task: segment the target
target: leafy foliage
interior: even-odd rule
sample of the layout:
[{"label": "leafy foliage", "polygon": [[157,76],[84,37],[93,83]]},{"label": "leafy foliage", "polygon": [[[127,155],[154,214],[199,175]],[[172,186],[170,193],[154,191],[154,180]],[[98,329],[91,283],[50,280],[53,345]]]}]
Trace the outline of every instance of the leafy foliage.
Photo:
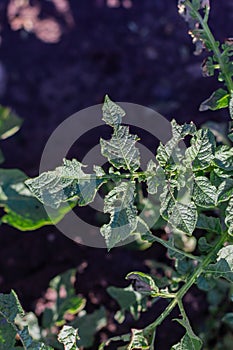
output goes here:
[{"label": "leafy foliage", "polygon": [[[181,301],[193,284],[202,290],[206,291],[213,319],[216,315],[216,310],[227,295],[232,297],[233,267],[233,150],[232,146],[233,134],[231,129],[227,140],[216,138],[214,132],[207,128],[196,129],[194,123],[178,125],[174,119],[171,123],[172,138],[165,144],[160,143],[155,156],[149,161],[146,171],[139,171],[141,164],[140,154],[137,146],[138,136],[130,133],[130,127],[121,124],[126,112],[106,95],[103,107],[103,121],[112,128],[111,140],[100,140],[102,154],[112,166],[107,173],[99,167],[94,167],[93,173],[87,174],[83,171],[84,165],[75,159],[71,160],[64,159],[63,164],[55,169],[41,174],[33,179],[26,179],[26,175],[18,170],[0,169],[0,204],[5,211],[2,221],[22,230],[30,230],[51,223],[46,211],[46,205],[54,209],[53,222],[59,221],[74,205],[84,206],[92,202],[99,188],[110,180],[114,183],[104,199],[104,212],[109,215],[109,221],[99,229],[109,250],[120,244],[126,244],[130,238],[140,238],[141,242],[162,244],[167,250],[168,256],[173,262],[168,267],[156,262],[152,273],[147,274],[139,271],[129,272],[126,278],[132,285],[125,288],[108,287],[108,294],[117,301],[120,309],[115,315],[115,321],[123,322],[128,312],[136,321],[146,308],[163,297],[170,303],[157,319],[143,329],[132,329],[131,333],[111,338],[100,345],[99,349],[103,349],[112,342],[127,342],[121,349],[147,349],[152,350],[157,328],[176,306],[180,308],[181,318],[176,320],[185,328],[186,333],[178,343],[172,346],[172,350],[200,350],[204,343],[193,331]],[[14,292],[7,295],[0,294],[0,349],[50,350],[52,346],[57,349],[73,350],[88,348],[93,345],[95,332],[106,326],[106,315],[103,306],[91,314],[84,312],[85,299],[76,295],[74,290],[75,270],[71,270],[51,280],[50,289],[58,296],[51,307],[44,310],[41,319],[41,331],[36,321],[37,336],[32,335],[32,328]],[[206,48],[209,55],[203,63],[203,75],[212,77],[217,70],[219,82],[224,83],[224,88],[220,88],[201,104],[200,110],[216,110],[228,107],[233,120],[233,47],[231,39],[222,44],[215,40],[208,24],[210,5],[208,0],[179,0],[178,5],[180,13],[188,24],[196,48],[195,53],[199,54]],[[160,199],[159,211],[160,217],[153,227],[166,229],[166,239],[157,237],[150,228],[147,217],[150,200],[144,197],[144,190],[140,189],[141,183],[146,185],[147,193]],[[21,120],[7,109],[0,109],[0,138],[4,139],[17,131],[21,124]],[[218,328],[223,324],[232,327],[232,313],[224,308]],[[146,214],[140,213],[142,202],[146,207]]]},{"label": "leafy foliage", "polygon": [[[137,271],[129,273],[126,278],[131,282],[133,287],[121,288],[109,287],[108,292],[119,304],[120,309],[115,315],[115,320],[121,323],[129,311],[136,320],[145,309],[146,311],[148,298],[164,298],[171,301],[164,313],[150,325],[143,330],[132,330],[131,336],[122,338],[129,344],[124,349],[152,349],[156,328],[183,297],[192,284],[196,283],[200,289],[208,291],[215,285],[216,278],[232,282],[232,256],[231,245],[224,247],[228,234],[232,234],[232,150],[230,146],[218,144],[213,133],[208,128],[197,130],[193,123],[181,126],[172,120],[172,138],[164,145],[160,144],[155,159],[148,163],[147,170],[143,173],[138,171],[140,164],[139,154],[136,150],[136,138],[129,134],[129,129],[121,128],[120,122],[123,115],[122,109],[107,98],[103,108],[105,114],[104,120],[113,127],[113,138],[109,141],[102,140],[102,152],[114,167],[107,173],[97,171],[97,176],[81,173],[81,164],[74,160],[70,161],[64,160],[64,166],[43,174],[37,178],[25,181],[32,191],[43,204],[54,204],[57,208],[64,201],[76,199],[79,205],[87,204],[93,199],[97,190],[110,177],[116,183],[104,199],[104,212],[110,215],[110,221],[99,229],[105,239],[108,250],[120,243],[126,243],[128,238],[138,233],[143,241],[160,243],[168,249],[169,258],[175,259],[174,270],[162,283],[154,276]],[[153,235],[147,224],[138,214],[136,203],[136,184],[145,181],[149,193],[156,195],[160,192],[160,214],[164,221],[174,229],[173,236],[167,242]],[[183,319],[178,321],[185,327],[186,333],[179,343],[173,346],[172,349],[201,349],[202,341],[194,334],[182,307]],[[191,251],[195,248],[195,228],[205,230],[209,235],[199,238],[198,247],[199,255],[195,256],[185,250],[184,245],[177,247],[175,240],[183,235],[183,242],[188,241],[188,236],[192,238]],[[92,344],[84,339],[92,339],[89,333],[91,326],[82,330],[83,324],[96,317],[92,314],[77,318],[73,324],[79,331],[81,339],[78,343],[88,347]],[[126,132],[126,138],[134,141],[124,149],[129,152],[119,151],[120,143],[124,145],[124,141],[118,142],[117,137],[118,130]],[[225,216],[225,224],[217,217],[204,214],[205,209],[223,212]],[[188,135],[190,143],[184,153],[180,144]],[[52,320],[59,324],[65,315],[62,311],[60,320]],[[101,345],[101,350],[108,342]],[[216,253],[218,257],[214,264]],[[121,338],[112,338],[117,341]],[[126,171],[121,173],[119,169]],[[55,186],[59,184],[57,191]],[[180,282],[185,283],[181,287]]]}]

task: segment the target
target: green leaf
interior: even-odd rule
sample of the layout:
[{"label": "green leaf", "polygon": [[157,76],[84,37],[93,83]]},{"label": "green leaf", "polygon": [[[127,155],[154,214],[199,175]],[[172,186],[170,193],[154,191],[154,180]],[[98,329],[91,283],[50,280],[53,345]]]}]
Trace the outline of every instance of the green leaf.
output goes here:
[{"label": "green leaf", "polygon": [[59,333],[58,337],[58,341],[63,344],[64,344],[64,349],[67,350],[76,350],[80,349],[77,347],[77,340],[79,340],[80,339],[78,335],[78,330],[73,328],[73,327],[65,325],[61,330]]},{"label": "green leaf", "polygon": [[131,181],[126,182],[122,182],[120,185],[113,188],[104,199],[104,213],[110,213],[110,222],[102,226],[101,233],[105,239],[108,249],[113,248],[116,244],[125,240],[135,231],[137,224],[137,209],[134,204],[135,192],[135,183]]},{"label": "green leaf", "polygon": [[141,313],[145,311],[146,309],[146,297],[133,289],[131,285],[129,287],[123,288],[114,287],[112,286],[107,288],[107,291],[110,296],[116,300],[119,305],[121,309],[121,310],[116,313],[115,318],[120,324],[124,321],[126,312],[128,312],[132,315],[135,320],[139,319]]},{"label": "green leaf", "polygon": [[153,297],[156,297],[159,291],[159,289],[156,285],[154,279],[149,275],[142,272],[138,272],[136,271],[134,272],[129,272],[131,273],[127,274],[126,279],[131,281],[133,284],[134,289],[142,294],[149,295]]},{"label": "green leaf", "polygon": [[229,97],[230,97],[229,93],[225,90],[220,88],[221,89],[216,90],[210,97],[203,102],[201,104],[199,110],[201,111],[205,111],[209,109],[212,110],[216,110],[224,108],[227,108],[229,104]]},{"label": "green leaf", "polygon": [[53,208],[57,208],[64,202],[76,199],[79,206],[84,206],[93,201],[97,191],[100,186],[107,181],[105,177],[100,178],[94,174],[85,174],[82,170],[83,165],[75,159],[71,160],[63,159],[63,166],[58,167],[53,171],[44,172],[39,176],[33,179],[28,179],[25,183],[34,195],[36,197],[44,204]]},{"label": "green leaf", "polygon": [[24,312],[16,294],[14,291],[10,291],[12,292],[9,294],[4,294],[0,293],[0,313],[9,323],[13,323],[15,319],[18,314],[22,316],[24,315]]},{"label": "green leaf", "polygon": [[177,201],[174,196],[171,189],[166,186],[164,191],[160,197],[161,201],[161,207],[160,212],[162,217],[170,223],[172,227],[176,229],[189,235],[192,235],[196,225],[197,219],[197,210],[195,204],[192,202],[185,204]]},{"label": "green leaf", "polygon": [[201,350],[202,348],[202,342],[200,338],[195,335],[189,323],[183,320],[177,319],[175,320],[180,323],[186,330],[186,332],[179,343],[173,346],[172,346],[171,350]]},{"label": "green leaf", "polygon": [[196,131],[196,127],[193,122],[188,123],[190,124],[185,123],[181,125],[177,124],[177,123],[175,119],[174,118],[171,122],[172,130],[173,137],[178,140],[180,140],[184,138],[185,136],[189,135],[193,135]]},{"label": "green leaf", "polygon": [[222,181],[218,189],[217,193],[218,199],[218,203],[220,203],[229,200],[232,196],[233,198],[233,179],[231,178],[227,178],[223,181]]},{"label": "green leaf", "polygon": [[129,127],[120,125],[120,126],[115,127],[114,132],[109,142],[101,138],[100,140],[101,150],[102,155],[106,157],[113,166],[118,169],[122,168],[129,171],[134,172],[139,168],[140,164],[140,156],[139,151],[134,144],[139,140],[137,136],[129,133]]},{"label": "green leaf", "polygon": [[152,194],[156,194],[159,186],[164,183],[165,179],[165,177],[164,170],[160,167],[155,164],[152,160],[150,160],[147,166],[146,174],[147,188],[148,193]]},{"label": "green leaf", "polygon": [[5,108],[7,107],[0,106],[0,139],[5,139],[11,136],[17,132],[21,126],[23,121],[22,119],[12,112],[10,108]]},{"label": "green leaf", "polygon": [[218,253],[217,262],[214,264],[210,264],[205,271],[206,273],[210,273],[213,277],[218,278],[222,277],[226,279],[231,282],[233,282],[233,245],[229,245],[227,246],[222,248]]},{"label": "green leaf", "polygon": [[81,311],[85,306],[86,302],[85,299],[82,298],[77,296],[71,296],[69,297],[64,299],[64,301],[60,304],[56,321],[56,325],[60,325],[59,326],[65,323],[64,316],[66,314],[74,315]]},{"label": "green leaf", "polygon": [[104,307],[103,306],[90,314],[86,314],[80,317],[77,317],[74,321],[70,322],[73,327],[77,327],[79,331],[80,340],[78,342],[78,346],[82,348],[84,347],[85,349],[90,347],[94,344],[95,335],[99,330],[106,326],[107,322],[106,317],[106,311]]},{"label": "green leaf", "polygon": [[192,186],[193,184],[192,192],[192,196],[194,201],[196,205],[205,208],[211,208],[216,206],[217,198],[217,191],[216,187],[212,185],[208,178],[203,176],[194,176]]},{"label": "green leaf", "polygon": [[196,227],[203,230],[220,234],[222,231],[221,223],[219,218],[218,218],[207,216],[204,214],[200,213],[198,216],[198,221],[197,219]]},{"label": "green leaf", "polygon": [[159,163],[161,167],[174,166],[179,163],[180,155],[180,150],[178,146],[179,142],[183,139],[188,135],[192,135],[196,131],[196,127],[193,123],[181,125],[181,126],[177,124],[175,120],[171,120],[172,132],[172,137],[164,146],[161,142],[157,150],[157,154],[156,158]]},{"label": "green leaf", "polygon": [[121,124],[122,120],[122,119],[125,115],[125,111],[118,105],[109,99],[108,95],[106,95],[105,98],[104,104],[102,109],[103,113],[103,119],[105,122],[107,124],[113,127],[114,127]]},{"label": "green leaf", "polygon": [[58,210],[54,210],[50,213],[53,215],[53,223],[50,219],[44,207],[33,195],[25,185],[24,183],[27,177],[24,173],[16,169],[0,169],[0,206],[3,207],[6,214],[2,218],[2,222],[10,225],[22,231],[33,230],[45,225],[50,225],[61,220],[64,216],[72,208],[61,208]]},{"label": "green leaf", "polygon": [[196,282],[197,285],[199,289],[205,291],[205,292],[209,292],[211,290],[216,286],[216,282],[214,278],[213,278],[209,275],[204,276],[202,275],[200,276],[199,276]]},{"label": "green leaf", "polygon": [[132,331],[131,340],[127,348],[127,350],[131,350],[142,349],[147,350],[145,349],[150,349],[150,345],[144,334],[144,331],[142,330],[133,329],[132,328],[131,333]]},{"label": "green leaf", "polygon": [[47,346],[43,343],[36,341],[34,341],[29,333],[28,328],[29,327],[24,327],[23,330],[18,331],[18,334],[22,342],[23,343],[26,350],[54,350],[49,346]]},{"label": "green leaf", "polygon": [[230,200],[226,209],[225,224],[226,224],[228,228],[228,232],[232,237],[233,235],[233,196]]},{"label": "green leaf", "polygon": [[198,247],[201,253],[207,253],[213,248],[213,244],[208,243],[206,237],[203,237],[202,235],[198,241]]},{"label": "green leaf", "polygon": [[[42,343],[33,340],[28,331],[28,327],[24,327],[23,329],[18,329],[15,323],[16,316],[19,315],[21,318],[24,314],[24,312],[16,294],[13,290],[10,294],[0,294],[0,314],[11,326],[16,332],[18,334],[23,345],[26,350],[52,350],[52,348]],[[9,329],[8,327],[6,336],[9,337]],[[4,341],[8,338],[2,340],[4,344]]]},{"label": "green leaf", "polygon": [[197,131],[197,132],[191,140],[191,145],[186,151],[186,161],[188,162],[192,162],[192,163],[194,170],[204,169],[209,167],[211,163],[214,158],[214,154],[216,145],[215,138],[213,134],[210,130],[206,129],[201,129]]},{"label": "green leaf", "polygon": [[219,148],[215,155],[214,162],[217,166],[227,172],[232,172],[233,170],[233,147],[231,147],[231,148],[225,145]]},{"label": "green leaf", "polygon": [[11,326],[3,316],[0,316],[0,348],[1,350],[5,350],[14,349],[15,342],[15,338],[17,333],[15,329]]},{"label": "green leaf", "polygon": [[142,218],[138,216],[137,219],[137,225],[134,231],[134,234],[140,234],[141,239],[146,240],[147,240],[148,236],[149,238],[151,234],[151,232],[147,224]]}]

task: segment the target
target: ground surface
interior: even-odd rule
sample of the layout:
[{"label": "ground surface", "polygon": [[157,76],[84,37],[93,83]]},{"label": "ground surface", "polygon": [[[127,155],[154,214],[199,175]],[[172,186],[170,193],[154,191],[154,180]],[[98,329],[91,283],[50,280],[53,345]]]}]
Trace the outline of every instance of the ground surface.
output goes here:
[{"label": "ground surface", "polygon": [[[201,58],[192,56],[193,48],[188,37],[186,25],[178,15],[175,0],[122,1],[121,7],[108,7],[104,0],[67,1],[63,0],[39,1],[2,1],[0,3],[1,36],[0,57],[0,102],[13,108],[25,120],[22,129],[16,136],[2,143],[3,150],[6,155],[5,167],[18,167],[31,176],[37,174],[42,150],[50,134],[59,123],[73,113],[83,108],[103,101],[103,97],[107,92],[114,100],[132,102],[154,107],[169,119],[174,118],[180,122],[193,120],[199,125],[209,119],[216,120],[226,120],[227,116],[223,112],[201,114],[198,110],[199,103],[209,96],[216,85],[215,80],[202,78],[200,70]],[[111,312],[115,308],[105,291],[105,285],[123,286],[126,273],[136,269],[146,271],[144,260],[152,257],[164,261],[164,250],[156,247],[144,252],[129,251],[119,248],[108,254],[103,250],[79,246],[51,227],[44,228],[32,233],[20,233],[13,229],[2,226],[0,236],[0,291],[7,292],[12,288],[16,290],[26,310],[34,309],[37,299],[42,297],[51,278],[71,267],[86,266],[85,271],[78,276],[77,291],[89,298],[88,309],[92,310],[101,301]],[[218,38],[222,40],[232,34],[233,5],[231,0],[221,2],[213,0],[211,23]],[[158,334],[157,349],[168,350],[179,336],[179,332],[171,322],[166,321]],[[186,299],[194,323],[202,317],[206,310],[203,295],[195,290]],[[165,306],[161,302],[143,320],[136,324],[138,328],[147,323]],[[124,331],[135,324],[130,320],[117,329]],[[86,139],[80,152],[85,153],[85,146],[90,142]],[[114,6],[115,1],[109,1],[109,5]]]}]

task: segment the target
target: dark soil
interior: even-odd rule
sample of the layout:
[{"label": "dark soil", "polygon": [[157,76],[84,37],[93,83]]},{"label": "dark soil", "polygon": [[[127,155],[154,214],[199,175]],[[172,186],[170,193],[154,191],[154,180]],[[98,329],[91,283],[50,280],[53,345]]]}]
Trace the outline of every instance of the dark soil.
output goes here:
[{"label": "dark soil", "polygon": [[[3,0],[0,3],[1,35],[0,58],[0,102],[13,108],[25,120],[22,129],[14,137],[2,142],[1,146],[6,157],[5,168],[20,168],[30,176],[35,176],[38,172],[40,157],[47,139],[51,133],[60,122],[75,112],[103,101],[103,96],[107,93],[116,101],[132,102],[155,108],[169,119],[174,118],[179,122],[192,120],[199,125],[209,120],[226,121],[229,116],[221,110],[217,113],[199,113],[198,108],[201,101],[207,98],[218,85],[215,79],[203,79],[200,68],[203,57],[193,57],[193,47],[187,33],[186,25],[177,13],[176,0],[133,0],[131,9],[121,6],[117,8],[107,7],[104,0],[89,0],[81,1],[73,0],[29,1],[24,10],[16,15],[17,1]],[[77,245],[52,227],[47,227],[34,232],[22,233],[2,224],[0,238],[0,290],[7,293],[11,289],[15,290],[27,311],[34,309],[38,298],[42,297],[52,277],[72,267],[86,266],[83,272],[78,274],[77,291],[89,299],[87,306],[90,312],[100,303],[104,303],[111,316],[116,307],[105,291],[107,285],[126,286],[124,278],[129,271],[138,270],[146,271],[145,259],[165,260],[165,251],[157,246],[142,252],[118,248],[108,253],[104,250]],[[218,39],[221,40],[232,35],[233,4],[231,0],[212,1],[211,24]],[[163,323],[158,332],[156,346],[157,350],[168,350],[180,336],[182,330],[169,320]],[[194,325],[200,325],[207,311],[203,294],[194,289],[189,294],[186,305]],[[127,332],[130,326],[141,327],[154,319],[166,305],[161,302],[157,304],[136,323],[130,319],[121,326],[117,328],[117,332]],[[40,9],[36,16],[31,15],[31,7]],[[81,152],[85,153],[84,145]]]}]

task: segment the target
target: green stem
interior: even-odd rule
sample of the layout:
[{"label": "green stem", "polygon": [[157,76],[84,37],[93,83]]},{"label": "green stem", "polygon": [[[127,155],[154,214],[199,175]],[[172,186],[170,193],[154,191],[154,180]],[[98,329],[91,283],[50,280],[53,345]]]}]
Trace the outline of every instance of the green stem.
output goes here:
[{"label": "green stem", "polygon": [[[164,246],[168,249],[173,251],[186,257],[190,259],[195,260],[201,262],[202,262],[202,258],[199,257],[183,251],[169,244],[164,240],[158,237],[153,235],[153,240],[159,243]],[[149,240],[148,240],[149,242],[151,241]]]},{"label": "green stem", "polygon": [[216,255],[219,250],[223,245],[226,242],[228,235],[227,231],[223,233],[223,234],[219,240],[208,255],[207,255],[199,265],[194,272],[187,281],[181,288],[177,293],[175,298],[172,300],[164,311],[153,323],[146,327],[146,329],[151,330],[149,329],[154,329],[161,324],[164,320],[171,312],[174,308],[184,296],[190,288],[196,281],[197,279],[205,269],[211,262]]},{"label": "green stem", "polygon": [[232,93],[233,91],[233,82],[231,78],[228,74],[223,60],[222,59],[221,51],[219,49],[216,43],[216,41],[211,31],[207,22],[207,20],[208,16],[207,16],[203,19],[199,12],[195,10],[191,2],[190,1],[186,1],[187,6],[192,10],[195,14],[205,33],[211,45],[211,48],[215,56],[218,61],[222,74],[223,74],[226,85],[230,93]]},{"label": "green stem", "polygon": [[181,313],[181,315],[184,321],[188,323],[189,325],[189,321],[185,311],[184,306],[182,300],[179,300],[178,303],[179,308]]}]

